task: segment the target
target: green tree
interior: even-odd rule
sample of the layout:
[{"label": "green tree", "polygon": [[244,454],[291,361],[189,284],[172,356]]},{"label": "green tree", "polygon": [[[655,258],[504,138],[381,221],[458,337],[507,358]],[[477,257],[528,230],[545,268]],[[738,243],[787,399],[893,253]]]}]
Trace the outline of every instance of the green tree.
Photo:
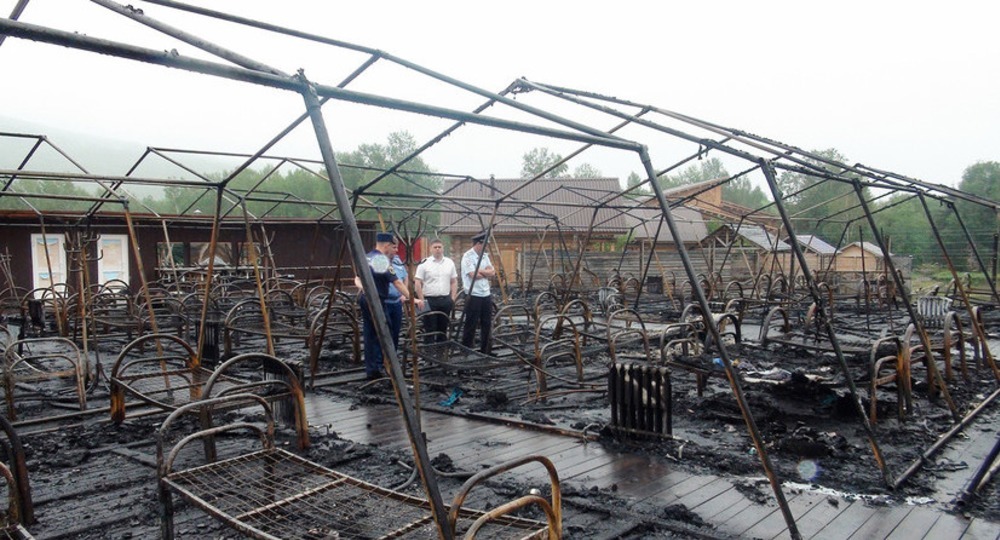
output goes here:
[{"label": "green tree", "polygon": [[[998,215],[993,209],[973,202],[957,200],[955,208],[972,237],[980,256],[987,265],[992,253],[993,235],[998,232]],[[970,166],[964,171],[958,187],[963,191],[993,201],[1000,201],[1000,161],[981,161]],[[972,262],[972,251],[952,214],[949,218],[945,223],[953,221],[955,226],[946,228],[941,235],[947,239],[955,238],[955,244],[962,246],[960,257]],[[953,259],[959,258],[952,254]]]},{"label": "green tree", "polygon": [[[423,206],[423,202],[396,196],[409,194],[434,195],[440,191],[441,179],[434,175],[431,167],[418,156],[401,165],[399,169],[385,176],[385,171],[399,163],[412,154],[418,147],[414,138],[410,133],[403,131],[390,134],[385,145],[374,143],[360,145],[355,151],[337,154],[345,184],[351,190],[363,188],[367,203],[385,209],[382,213],[383,219],[398,219],[412,214],[412,208]],[[373,219],[372,210],[360,210],[358,216],[367,219]],[[365,187],[376,178],[384,176],[373,185]]]},{"label": "green tree", "polygon": [[[777,178],[778,186],[787,209],[795,220],[795,234],[814,234],[829,242],[836,242],[842,235],[846,226],[852,224],[844,241],[855,241],[862,233],[866,241],[872,241],[871,232],[859,233],[856,224],[867,228],[867,222],[861,219],[864,215],[853,187],[849,182],[856,176],[843,173],[841,169],[824,161],[846,163],[848,159],[834,149],[812,152],[823,159],[813,159],[805,158],[821,171],[827,171],[821,175],[784,171]],[[866,187],[862,192],[866,199],[870,198]],[[845,181],[831,179],[826,176],[841,178]]]},{"label": "green tree", "polygon": [[[51,210],[68,211],[84,211],[91,207],[94,203],[90,201],[77,201],[66,199],[59,200],[59,196],[74,197],[94,197],[106,191],[97,187],[92,188],[84,184],[67,180],[31,180],[15,179],[8,190],[26,195],[22,197],[17,197],[7,193],[0,194],[0,209],[7,210],[28,210],[32,208],[42,211]],[[105,205],[105,209],[112,208],[116,211],[120,211],[121,207],[117,204]],[[27,194],[36,194],[54,198],[45,198],[33,197]]]},{"label": "green tree", "polygon": [[[661,177],[660,184],[666,189],[709,181],[726,179],[731,176],[720,159],[712,157],[689,166],[674,176]],[[753,185],[748,177],[740,177],[729,181],[722,186],[722,200],[754,209],[762,207],[771,202],[760,187]]]},{"label": "green tree", "polygon": [[[630,189],[641,184],[645,179],[634,171],[630,173],[627,179],[627,188]],[[629,196],[636,197],[647,196],[651,194],[650,188],[647,184],[630,191]]]},{"label": "green tree", "polygon": [[[386,144],[372,143],[363,144],[353,151],[337,153],[337,160],[346,186],[351,190],[364,189],[362,194],[365,198],[359,205],[359,216],[366,213],[365,219],[374,219],[374,211],[367,207],[372,204],[383,210],[382,218],[390,221],[412,213],[410,209],[423,204],[397,195],[417,194],[432,195],[438,193],[441,181],[419,156],[406,162],[399,169],[368,185],[390,168],[400,162],[415,151],[417,146],[413,136],[406,132],[390,133]],[[246,169],[230,181],[227,187],[231,192],[223,205],[224,212],[243,195],[248,195],[247,210],[255,216],[284,217],[319,217],[331,210],[329,206],[302,204],[311,201],[329,203],[333,201],[331,187],[322,167],[312,171],[301,168],[280,171]],[[185,211],[210,215],[214,212],[215,190],[206,193],[205,189],[180,186],[167,186],[163,198],[148,198],[143,201],[157,211],[173,214]],[[229,171],[205,175],[209,180],[218,182],[230,176]]]},{"label": "green tree", "polygon": [[589,163],[582,163],[573,170],[573,178],[603,178],[603,172]]},{"label": "green tree", "polygon": [[879,204],[874,214],[877,223],[893,253],[912,256],[914,265],[940,261],[939,248],[930,230],[930,225],[920,201],[910,193],[898,193],[889,197]]},{"label": "green tree", "polygon": [[544,172],[544,177],[551,178],[565,177],[569,166],[565,163],[557,164],[563,159],[561,155],[553,153],[547,148],[541,147],[537,147],[523,155],[521,178],[533,178]]},{"label": "green tree", "polygon": [[743,177],[734,179],[723,185],[722,192],[722,197],[725,201],[741,205],[748,208],[757,209],[767,205],[770,201],[761,188],[753,185],[749,178]]},{"label": "green tree", "polygon": [[717,158],[711,158],[702,160],[695,164],[689,166],[675,175],[670,175],[659,178],[660,184],[664,189],[668,189],[685,185],[699,183],[705,181],[723,179],[729,176],[721,160]]}]

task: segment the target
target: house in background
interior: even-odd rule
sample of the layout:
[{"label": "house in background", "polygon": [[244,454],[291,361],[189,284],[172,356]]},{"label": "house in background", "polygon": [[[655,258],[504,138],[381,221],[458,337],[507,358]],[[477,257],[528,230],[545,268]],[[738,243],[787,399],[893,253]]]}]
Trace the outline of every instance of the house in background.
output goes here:
[{"label": "house in background", "polygon": [[701,248],[712,262],[711,267],[716,269],[722,266],[729,279],[736,279],[754,277],[762,274],[783,273],[789,269],[792,253],[792,247],[775,234],[761,226],[746,223],[738,224],[726,223],[717,228],[701,242]]},{"label": "house in background", "polygon": [[[205,274],[213,220],[208,216],[158,216],[132,213],[132,231],[123,213],[105,212],[94,215],[83,227],[77,217],[48,216],[43,228],[34,212],[5,210],[0,213],[0,250],[8,260],[9,268],[0,278],[4,295],[16,295],[35,288],[64,284],[75,291],[81,282],[79,251],[86,250],[88,284],[101,284],[115,279],[127,283],[132,291],[138,291],[143,282],[167,282]],[[342,286],[350,284],[354,274],[350,258],[346,255],[337,260],[344,237],[336,222],[317,223],[314,219],[270,218],[252,223],[259,264],[272,274],[299,280],[324,280],[330,284],[336,276]],[[246,224],[241,216],[233,216],[221,221],[215,257],[215,273],[236,277],[252,276],[253,269],[248,255]],[[373,244],[376,223],[358,222],[363,242]],[[262,236],[267,238],[267,244],[261,242]]]},{"label": "house in background", "polygon": [[[833,265],[837,252],[837,248],[828,243],[817,236],[813,235],[796,235],[795,238],[802,250],[810,270],[817,275],[823,276],[830,271],[834,271]],[[786,242],[791,240],[789,237]]]},{"label": "house in background", "polygon": [[[640,276],[648,260],[653,276],[682,271],[681,261],[675,255],[676,245],[665,223],[661,225],[662,211],[656,199],[650,196],[624,197],[618,178],[542,178],[529,183],[525,179],[455,180],[444,184],[439,234],[451,239],[450,254],[457,259],[469,248],[471,237],[488,227],[497,200],[510,193],[497,208],[493,232],[494,264],[499,258],[508,281],[517,280],[534,284],[545,283],[554,274],[568,275],[573,271],[583,242],[587,243],[580,279],[590,285],[602,285],[616,270],[622,275]],[[671,210],[682,241],[690,248],[696,247],[707,234],[707,226],[700,211],[693,206],[679,206]],[[647,255],[654,245],[656,253],[651,261]]]},{"label": "house in background", "polygon": [[[488,227],[493,219],[491,248],[494,265],[504,273],[508,282],[538,277],[544,281],[549,274],[570,272],[585,240],[589,252],[614,252],[617,240],[628,233],[629,228],[621,209],[631,203],[619,195],[622,190],[616,178],[541,178],[529,183],[524,179],[492,179],[487,180],[467,179],[447,180],[443,187],[442,208],[437,234],[450,240],[448,252],[457,262],[471,244],[471,238]],[[503,199],[499,206],[494,202]]]},{"label": "house in background", "polygon": [[885,268],[885,263],[882,250],[877,244],[866,242],[855,242],[836,252],[835,268],[837,272],[852,272],[861,273],[882,272]]}]

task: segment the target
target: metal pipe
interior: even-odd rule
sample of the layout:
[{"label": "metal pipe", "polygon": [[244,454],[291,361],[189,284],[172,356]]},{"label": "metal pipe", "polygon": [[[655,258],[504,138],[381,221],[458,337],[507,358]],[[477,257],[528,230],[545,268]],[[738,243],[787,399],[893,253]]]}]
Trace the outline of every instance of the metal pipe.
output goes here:
[{"label": "metal pipe", "polygon": [[[692,286],[692,290],[702,310],[706,327],[715,343],[719,344],[719,354],[736,400],[739,406],[750,435],[787,526],[790,536],[796,540],[802,539],[781,488],[781,483],[771,463],[765,444],[744,396],[740,383],[721,337],[721,333],[716,322],[710,315],[710,307],[698,279],[697,274],[686,248],[682,243],[678,243],[677,250]],[[650,182],[668,228],[673,238],[680,238],[679,230],[670,211],[670,206],[661,187],[655,180],[655,173],[647,149],[643,146],[638,153]]]},{"label": "metal pipe", "polygon": [[967,240],[979,267],[993,295],[993,299],[1000,304],[1000,295],[997,290],[995,282],[995,273],[991,276],[976,246],[975,242],[955,204],[949,201],[946,204],[956,218],[964,235]]},{"label": "metal pipe", "polygon": [[[970,324],[978,342],[984,345],[982,349],[986,360],[993,372],[995,380],[1000,382],[1000,371],[989,349],[984,329],[974,319],[974,310],[968,295],[955,268],[944,242],[934,220],[923,194],[919,194],[918,196],[941,252],[946,264],[951,272],[955,286],[970,316]],[[933,363],[930,349],[927,350],[928,364]]]},{"label": "metal pipe", "polygon": [[[639,285],[635,301],[634,300],[633,309],[639,310],[639,301],[641,297],[644,286],[652,260],[656,253],[656,249],[660,232],[661,232],[664,221],[661,217],[657,227],[656,232],[651,243],[649,256],[646,259],[646,263],[641,269]],[[678,239],[674,238],[675,244],[679,243]]]},{"label": "metal pipe", "polygon": [[[927,355],[931,355],[932,347],[922,321],[914,309],[910,296],[905,290],[901,275],[896,269],[890,253],[886,248],[882,238],[863,192],[861,181],[854,183],[854,188],[866,217],[873,235],[882,252],[884,261],[895,283],[897,289],[902,297],[905,308],[920,337],[922,345]],[[958,421],[960,416],[945,382],[939,373],[935,362],[931,359],[927,364],[932,377],[937,381],[954,420]]]},{"label": "metal pipe", "polygon": [[891,487],[895,490],[902,486],[905,481],[915,473],[936,454],[942,449],[949,440],[966,427],[969,423],[992,403],[1000,394],[1000,389],[997,389],[985,399],[980,404],[957,423],[947,432],[939,437],[937,441],[922,454],[898,477]]},{"label": "metal pipe", "polygon": [[[811,295],[817,307],[816,312],[817,322],[826,329],[828,337],[849,389],[856,413],[861,419],[877,465],[887,485],[892,483],[891,475],[883,456],[868,416],[862,403],[838,338],[835,332],[825,304],[825,297],[821,294],[813,276],[809,270],[809,266],[801,247],[797,241],[792,241],[791,245],[794,255],[798,260],[803,272]],[[758,162],[764,175],[784,225],[794,239],[794,231],[788,214],[782,201],[781,193],[773,170],[765,159]]]},{"label": "metal pipe", "polygon": [[[253,240],[253,235],[246,207],[245,202],[241,202],[241,206],[243,210],[245,229],[246,248],[248,257],[253,273],[255,286],[258,297],[258,306],[261,311],[262,321],[265,337],[267,354],[275,356],[275,350],[274,341],[271,329],[271,321],[262,279],[260,265],[258,259],[257,248]],[[266,234],[262,234],[262,244],[267,241]]]},{"label": "metal pipe", "polygon": [[439,533],[444,540],[453,540],[448,524],[447,513],[436,478],[419,425],[414,414],[414,407],[408,391],[398,356],[392,342],[383,307],[377,300],[378,294],[374,280],[370,272],[364,271],[368,266],[356,219],[350,210],[351,206],[337,163],[315,88],[302,76],[298,82],[305,105],[311,119],[333,194],[339,209],[353,260],[369,303],[369,309],[375,322],[379,341],[388,365],[390,376],[398,404],[406,425],[409,438],[415,454],[415,463],[421,477]]},{"label": "metal pipe", "polygon": [[987,475],[990,471],[1000,452],[1000,437],[998,437],[994,445],[977,470],[963,489],[956,497],[956,504],[963,505],[969,502],[978,492]]},{"label": "metal pipe", "polygon": [[[284,90],[298,92],[298,84],[294,79],[239,67],[174,55],[168,51],[152,49],[6,19],[0,19],[0,34],[158,65]],[[579,133],[498,118],[478,115],[462,111],[362,92],[352,91],[327,85],[313,84],[318,97],[328,97],[341,101],[384,108],[430,116],[458,120],[468,123],[555,138],[595,144],[605,147],[636,151],[639,143],[609,137],[594,129],[588,128]]]},{"label": "metal pipe", "polygon": [[199,366],[203,355],[204,347],[206,343],[206,328],[208,312],[208,307],[211,301],[212,284],[215,264],[215,256],[221,224],[222,188],[218,186],[217,191],[215,208],[210,236],[208,260],[204,285],[204,296],[199,319],[197,345],[197,359]]}]

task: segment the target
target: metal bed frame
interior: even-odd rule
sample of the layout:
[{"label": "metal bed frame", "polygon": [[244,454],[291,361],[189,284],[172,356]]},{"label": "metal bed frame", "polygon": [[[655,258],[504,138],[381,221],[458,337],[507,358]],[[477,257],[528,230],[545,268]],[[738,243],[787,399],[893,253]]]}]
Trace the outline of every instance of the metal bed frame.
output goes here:
[{"label": "metal bed frame", "polygon": [[[273,415],[266,401],[258,396],[237,394],[190,404],[176,410],[165,420],[157,434],[158,483],[161,512],[161,539],[174,538],[173,511],[173,494],[177,494],[224,524],[248,536],[260,539],[373,538],[438,538],[439,531],[429,504],[425,499],[384,488],[329,469],[275,446]],[[531,456],[498,465],[476,474],[463,485],[450,506],[446,523],[439,525],[450,528],[454,537],[474,538],[481,532],[483,537],[521,539],[562,538],[561,495],[557,473],[550,460],[540,456]],[[522,496],[488,511],[464,509],[463,504],[470,491],[482,482],[499,474],[530,463],[540,463],[548,471],[551,487],[551,498],[533,494]],[[250,432],[260,441],[260,449],[206,464],[187,467],[180,465],[184,447],[195,441],[237,431]],[[186,413],[199,412],[206,417],[216,408],[240,405],[263,408],[264,425],[242,421],[199,430],[182,438],[169,449],[166,443],[172,423]],[[511,511],[535,505],[544,511],[547,521],[543,522],[510,516]]]},{"label": "metal bed frame", "polygon": [[[116,424],[125,421],[125,395],[129,394],[151,405],[166,410],[173,410],[212,396],[251,392],[265,394],[270,401],[288,397],[291,401],[300,448],[309,445],[303,390],[298,376],[288,364],[270,355],[259,353],[247,353],[234,357],[218,366],[214,371],[203,367],[193,348],[182,339],[168,334],[149,334],[133,341],[122,350],[111,372],[111,417]],[[236,370],[247,365],[258,368],[254,381],[235,375],[245,375],[245,371]]]}]

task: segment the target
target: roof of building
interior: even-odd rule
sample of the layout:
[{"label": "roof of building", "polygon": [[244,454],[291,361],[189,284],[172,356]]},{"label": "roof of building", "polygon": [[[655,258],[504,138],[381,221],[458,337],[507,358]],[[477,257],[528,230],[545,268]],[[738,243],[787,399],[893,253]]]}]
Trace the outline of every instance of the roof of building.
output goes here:
[{"label": "roof of building", "polygon": [[837,252],[837,248],[814,235],[796,235],[796,238],[800,245],[813,252],[822,255],[831,255]]},{"label": "roof of building", "polygon": [[[857,247],[864,250],[877,256],[882,256],[883,254],[881,248],[876,244],[869,242],[855,242],[840,250],[842,252],[851,247]],[[890,257],[892,254],[890,252]]]},{"label": "roof of building", "polygon": [[743,223],[738,225],[729,223],[724,225],[712,232],[710,236],[719,237],[723,237],[727,232],[739,237],[755,245],[761,249],[767,251],[772,251],[783,252],[791,250],[791,246],[764,228],[758,225]]},{"label": "roof of building", "polygon": [[[543,178],[530,182],[519,178],[479,180],[473,179],[445,180],[442,195],[450,199],[442,199],[440,234],[457,234],[478,232],[488,225],[495,206],[494,202],[509,193],[513,193],[499,208],[493,230],[499,233],[540,231],[557,225],[562,230],[586,231],[593,224],[595,231],[610,234],[625,234],[629,228],[620,208],[632,203],[618,195],[623,191],[616,178]],[[595,219],[593,208],[604,201],[608,205],[599,209]]]},{"label": "roof of building", "polygon": [[[657,243],[673,243],[673,238],[665,223],[660,227],[661,208],[637,204],[633,209],[627,211],[625,215],[625,221],[633,231],[633,239],[640,240],[651,240],[655,239]],[[686,243],[699,242],[709,234],[702,214],[698,210],[682,206],[671,209],[671,214],[678,229],[681,241]]]},{"label": "roof of building", "polygon": [[771,251],[791,251],[791,246],[760,226],[743,224],[739,229],[739,234],[751,242],[756,244],[762,248]]}]

